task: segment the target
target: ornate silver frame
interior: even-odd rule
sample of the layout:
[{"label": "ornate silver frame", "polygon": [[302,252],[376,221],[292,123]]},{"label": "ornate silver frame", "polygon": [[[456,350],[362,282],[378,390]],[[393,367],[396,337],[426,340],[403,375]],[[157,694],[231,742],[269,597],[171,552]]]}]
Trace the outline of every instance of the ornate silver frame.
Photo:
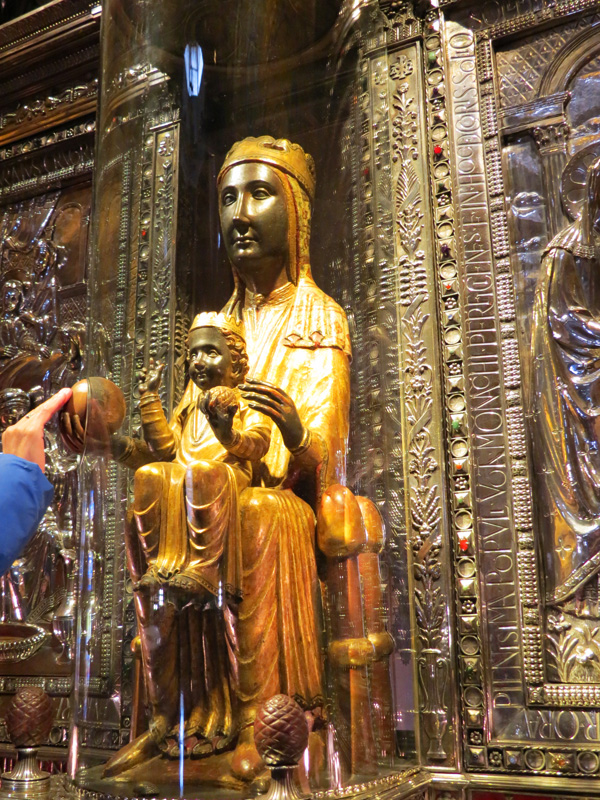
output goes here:
[{"label": "ornate silver frame", "polygon": [[[445,383],[449,418],[447,448],[451,455],[454,441],[452,404],[465,398],[468,426],[464,439],[469,449],[468,456],[452,468],[469,469],[472,507],[455,511],[453,522],[458,643],[461,685],[464,759],[466,770],[590,775],[598,769],[600,741],[591,709],[599,704],[598,686],[549,683],[544,676],[541,605],[528,458],[505,191],[501,157],[503,129],[519,123],[507,113],[499,115],[497,67],[494,48],[509,37],[533,32],[598,9],[598,3],[581,0],[549,4],[528,0],[505,7],[495,2],[478,6],[440,2],[441,7],[452,6],[442,20],[438,69],[446,71],[440,82],[445,98],[431,118],[432,145],[437,142],[443,153],[430,153],[432,168],[447,150],[452,166],[452,181],[442,192],[453,200],[456,227],[440,256],[458,264],[458,283],[443,289],[458,299],[461,312],[461,341],[455,356],[464,369],[465,382],[460,386]],[[540,102],[529,109],[540,145],[555,155],[562,137],[561,98],[554,92],[555,105]],[[570,743],[580,734],[589,740]],[[436,103],[430,92],[431,110]]]}]

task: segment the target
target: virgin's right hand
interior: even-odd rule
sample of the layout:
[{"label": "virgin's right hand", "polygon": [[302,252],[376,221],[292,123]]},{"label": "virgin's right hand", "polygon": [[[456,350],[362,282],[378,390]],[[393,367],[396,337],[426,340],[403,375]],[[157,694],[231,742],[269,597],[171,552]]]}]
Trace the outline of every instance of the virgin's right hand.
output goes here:
[{"label": "virgin's right hand", "polygon": [[149,366],[140,370],[137,375],[138,381],[138,388],[141,396],[149,392],[157,392],[161,384],[162,376],[165,367],[164,363],[158,362],[151,357],[149,361]]},{"label": "virgin's right hand", "polygon": [[69,450],[78,454],[82,454],[87,444],[85,440],[85,432],[81,423],[79,416],[75,414],[72,415],[64,411],[59,415],[59,427],[62,439]]},{"label": "virgin's right hand", "polygon": [[125,437],[118,433],[111,434],[105,439],[97,439],[87,434],[83,427],[79,416],[75,414],[72,415],[64,411],[59,418],[59,427],[62,438],[67,448],[72,452],[79,454],[110,456],[114,457],[119,448],[120,443]]}]

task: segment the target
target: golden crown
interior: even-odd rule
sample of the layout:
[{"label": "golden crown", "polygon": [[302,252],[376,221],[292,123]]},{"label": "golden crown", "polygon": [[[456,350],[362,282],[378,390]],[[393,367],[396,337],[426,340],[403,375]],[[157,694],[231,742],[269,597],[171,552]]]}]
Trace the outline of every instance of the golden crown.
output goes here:
[{"label": "golden crown", "polygon": [[226,315],[220,312],[202,312],[196,315],[190,328],[189,333],[199,328],[206,327],[215,327],[222,331],[227,331],[237,336],[245,342],[243,330],[241,326],[234,317]]},{"label": "golden crown", "polygon": [[313,201],[316,183],[316,170],[314,160],[300,145],[293,143],[286,139],[275,139],[269,135],[259,137],[248,137],[234,144],[226,156],[218,176],[217,183],[220,184],[226,172],[236,164],[252,161],[268,164],[289,174],[295,178]]}]

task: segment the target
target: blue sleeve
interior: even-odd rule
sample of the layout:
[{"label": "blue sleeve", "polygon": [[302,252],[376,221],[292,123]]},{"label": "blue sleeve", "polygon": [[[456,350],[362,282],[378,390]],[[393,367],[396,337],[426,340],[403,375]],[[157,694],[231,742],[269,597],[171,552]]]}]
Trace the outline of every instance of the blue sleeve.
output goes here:
[{"label": "blue sleeve", "polygon": [[44,475],[38,465],[14,455],[0,454],[0,574],[4,573],[21,553],[31,537],[38,527],[46,509],[53,499],[53,487]]}]

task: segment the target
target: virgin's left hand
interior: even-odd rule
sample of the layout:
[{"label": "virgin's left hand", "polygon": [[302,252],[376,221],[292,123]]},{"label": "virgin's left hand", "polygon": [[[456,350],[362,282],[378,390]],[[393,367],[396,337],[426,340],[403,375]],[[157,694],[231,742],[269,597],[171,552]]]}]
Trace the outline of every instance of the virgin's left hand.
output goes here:
[{"label": "virgin's left hand", "polygon": [[304,433],[304,428],[293,400],[281,389],[267,382],[247,379],[245,383],[238,387],[243,397],[248,403],[249,407],[264,414],[274,421],[281,432],[285,446],[290,450],[297,448],[301,444]]}]

